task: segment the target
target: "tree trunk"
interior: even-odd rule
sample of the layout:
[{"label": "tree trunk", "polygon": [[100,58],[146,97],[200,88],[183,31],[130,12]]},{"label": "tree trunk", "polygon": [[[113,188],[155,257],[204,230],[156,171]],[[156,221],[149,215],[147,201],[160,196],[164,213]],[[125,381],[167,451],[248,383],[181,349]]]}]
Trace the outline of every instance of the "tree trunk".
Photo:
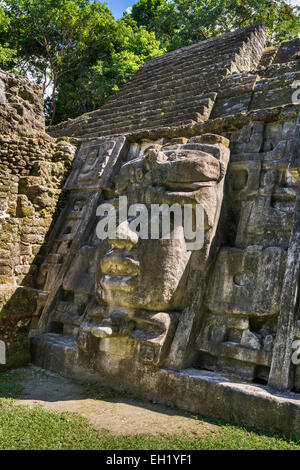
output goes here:
[{"label": "tree trunk", "polygon": [[51,99],[52,101],[52,108],[53,106],[52,114],[51,118],[50,125],[52,125],[54,121],[56,112],[56,104],[55,97],[57,82],[57,78],[55,78],[54,81],[52,93]]}]

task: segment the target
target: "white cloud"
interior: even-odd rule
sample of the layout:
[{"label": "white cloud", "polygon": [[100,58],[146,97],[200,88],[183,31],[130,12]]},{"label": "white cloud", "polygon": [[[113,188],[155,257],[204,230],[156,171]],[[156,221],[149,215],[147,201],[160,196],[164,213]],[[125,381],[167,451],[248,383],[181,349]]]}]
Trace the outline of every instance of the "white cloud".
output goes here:
[{"label": "white cloud", "polygon": [[128,7],[125,11],[127,14],[131,14],[132,10],[132,7]]}]

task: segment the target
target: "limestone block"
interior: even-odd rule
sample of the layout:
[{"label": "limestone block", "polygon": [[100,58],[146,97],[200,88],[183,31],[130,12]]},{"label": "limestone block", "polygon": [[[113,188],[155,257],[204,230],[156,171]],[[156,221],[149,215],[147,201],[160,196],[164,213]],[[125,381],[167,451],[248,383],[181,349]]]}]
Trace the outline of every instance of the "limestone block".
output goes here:
[{"label": "limestone block", "polygon": [[268,335],[264,338],[263,345],[263,349],[269,352],[272,351],[274,343],[274,335]]},{"label": "limestone block", "polygon": [[258,335],[257,335],[249,330],[245,330],[243,333],[241,340],[241,345],[248,347],[252,349],[260,350],[261,348],[261,344]]},{"label": "limestone block", "polygon": [[[271,88],[272,85],[270,83],[270,89],[263,89],[265,90],[256,89],[254,92],[254,96],[251,105],[250,109],[253,110],[268,108],[292,103],[292,93],[293,89],[291,88],[292,80],[288,86],[281,87],[275,88]],[[295,76],[294,80],[299,80],[299,77]]]},{"label": "limestone block", "polygon": [[[271,354],[265,351],[258,348],[258,343],[251,341],[250,344],[247,340],[247,345],[239,345],[228,342],[222,344],[220,348],[220,356],[226,359],[235,359],[235,367],[237,367],[237,371],[235,371],[235,376],[237,372],[239,376],[243,374],[242,370],[245,368],[248,373],[248,367],[249,363],[253,365],[260,366],[270,366],[271,362]],[[255,369],[252,369],[252,377],[248,375],[248,379],[253,380],[254,374]],[[239,367],[237,365],[238,361],[244,365]],[[232,371],[234,374],[234,370],[232,367]]]},{"label": "limestone block", "polygon": [[0,105],[5,105],[6,103],[6,89],[5,84],[3,80],[0,80]]},{"label": "limestone block", "polygon": [[264,123],[251,123],[246,126],[244,126],[241,130],[236,132],[231,135],[231,150],[233,154],[246,153],[252,153],[259,152],[262,147],[264,139]]},{"label": "limestone block", "polygon": [[292,121],[287,121],[283,123],[282,133],[282,137],[283,139],[287,139],[293,137],[294,135],[296,123],[298,121],[294,120],[290,120]]},{"label": "limestone block", "polygon": [[252,98],[252,93],[258,76],[250,74],[237,74],[223,80],[220,85],[221,90],[218,94],[215,106],[214,106],[211,118],[223,117],[224,116],[233,115],[237,113],[247,112]]},{"label": "limestone block", "polygon": [[230,164],[229,169],[229,180],[230,196],[232,201],[238,200],[239,201],[250,199],[254,197],[257,194],[260,184],[261,165],[260,161],[242,161],[240,162],[234,162]]},{"label": "limestone block", "polygon": [[247,201],[242,204],[235,243],[237,247],[245,248],[246,246],[257,244],[267,246],[274,245],[278,245],[282,247],[287,247],[288,245],[292,221],[292,213],[283,211],[279,208],[274,207],[272,197],[272,195],[256,197],[254,201]]},{"label": "limestone block", "polygon": [[281,44],[274,60],[274,63],[286,63],[295,60],[299,59],[300,39],[293,39],[295,40],[288,41]]},{"label": "limestone block", "polygon": [[285,252],[283,249],[274,247],[266,248],[259,246],[251,246],[244,250],[233,248],[223,248],[219,253],[210,284],[207,302],[209,309],[213,312],[221,314],[248,316],[264,316],[277,314],[279,310],[279,305],[285,260]]},{"label": "limestone block", "polygon": [[[273,150],[280,140],[281,140],[283,132],[283,124],[279,122],[277,123],[267,123],[265,127],[265,136],[264,140],[263,151],[268,151]],[[286,125],[285,127],[285,136],[289,135],[288,134],[288,129]]]},{"label": "limestone block", "polygon": [[294,391],[299,393],[300,391],[300,365],[298,365],[295,369],[295,374],[294,387]]},{"label": "limestone block", "polygon": [[95,254],[95,248],[88,246],[83,246],[80,250],[77,256],[74,260],[71,267],[64,280],[63,284],[63,288],[67,291],[75,292],[74,291],[90,294],[92,294],[94,290],[95,274]]}]

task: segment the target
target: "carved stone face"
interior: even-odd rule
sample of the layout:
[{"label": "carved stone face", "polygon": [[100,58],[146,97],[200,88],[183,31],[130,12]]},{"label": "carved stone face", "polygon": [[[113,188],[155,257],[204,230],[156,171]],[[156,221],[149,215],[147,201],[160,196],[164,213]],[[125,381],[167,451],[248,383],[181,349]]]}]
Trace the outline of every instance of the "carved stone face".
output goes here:
[{"label": "carved stone face", "polygon": [[[113,307],[120,306],[135,310],[142,309],[156,311],[180,310],[184,307],[186,282],[189,274],[189,262],[192,252],[187,249],[183,223],[171,225],[171,239],[142,239],[137,232],[129,227],[134,218],[129,216],[126,221],[118,226],[116,239],[109,240],[110,248],[99,261],[97,287],[105,303]],[[223,176],[224,160],[227,162],[229,150],[219,142],[212,145],[204,145],[199,138],[186,145],[167,146],[160,149],[152,148],[144,155],[123,165],[115,183],[116,206],[120,195],[126,195],[128,199],[128,206],[139,203],[147,206],[149,216],[148,225],[159,223],[157,218],[151,217],[150,204],[178,204],[182,206],[187,203],[195,209],[197,203],[203,205],[206,234],[214,227],[219,201],[217,187]]]},{"label": "carved stone face", "polygon": [[128,307],[135,309],[162,310],[180,309],[184,285],[183,280],[187,274],[187,267],[191,252],[186,251],[184,236],[173,240],[142,240],[134,235],[137,235],[128,229],[128,240],[110,240],[110,249],[101,261],[101,282],[103,300],[110,305]]}]

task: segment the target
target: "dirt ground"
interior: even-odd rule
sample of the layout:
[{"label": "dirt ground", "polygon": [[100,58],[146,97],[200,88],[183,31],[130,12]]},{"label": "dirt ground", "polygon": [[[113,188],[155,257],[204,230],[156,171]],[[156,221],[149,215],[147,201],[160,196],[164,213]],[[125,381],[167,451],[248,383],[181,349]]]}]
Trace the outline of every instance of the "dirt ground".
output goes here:
[{"label": "dirt ground", "polygon": [[188,413],[157,404],[139,400],[124,394],[118,394],[103,388],[98,390],[95,386],[83,385],[55,374],[44,371],[32,366],[22,369],[22,378],[19,382],[23,389],[20,399],[16,400],[16,405],[23,404],[31,406],[38,403],[50,410],[75,412],[87,418],[98,430],[107,429],[116,434],[143,434],[147,433],[158,434],[162,433],[173,434],[187,433],[197,437],[218,429],[213,424],[197,419]]}]

